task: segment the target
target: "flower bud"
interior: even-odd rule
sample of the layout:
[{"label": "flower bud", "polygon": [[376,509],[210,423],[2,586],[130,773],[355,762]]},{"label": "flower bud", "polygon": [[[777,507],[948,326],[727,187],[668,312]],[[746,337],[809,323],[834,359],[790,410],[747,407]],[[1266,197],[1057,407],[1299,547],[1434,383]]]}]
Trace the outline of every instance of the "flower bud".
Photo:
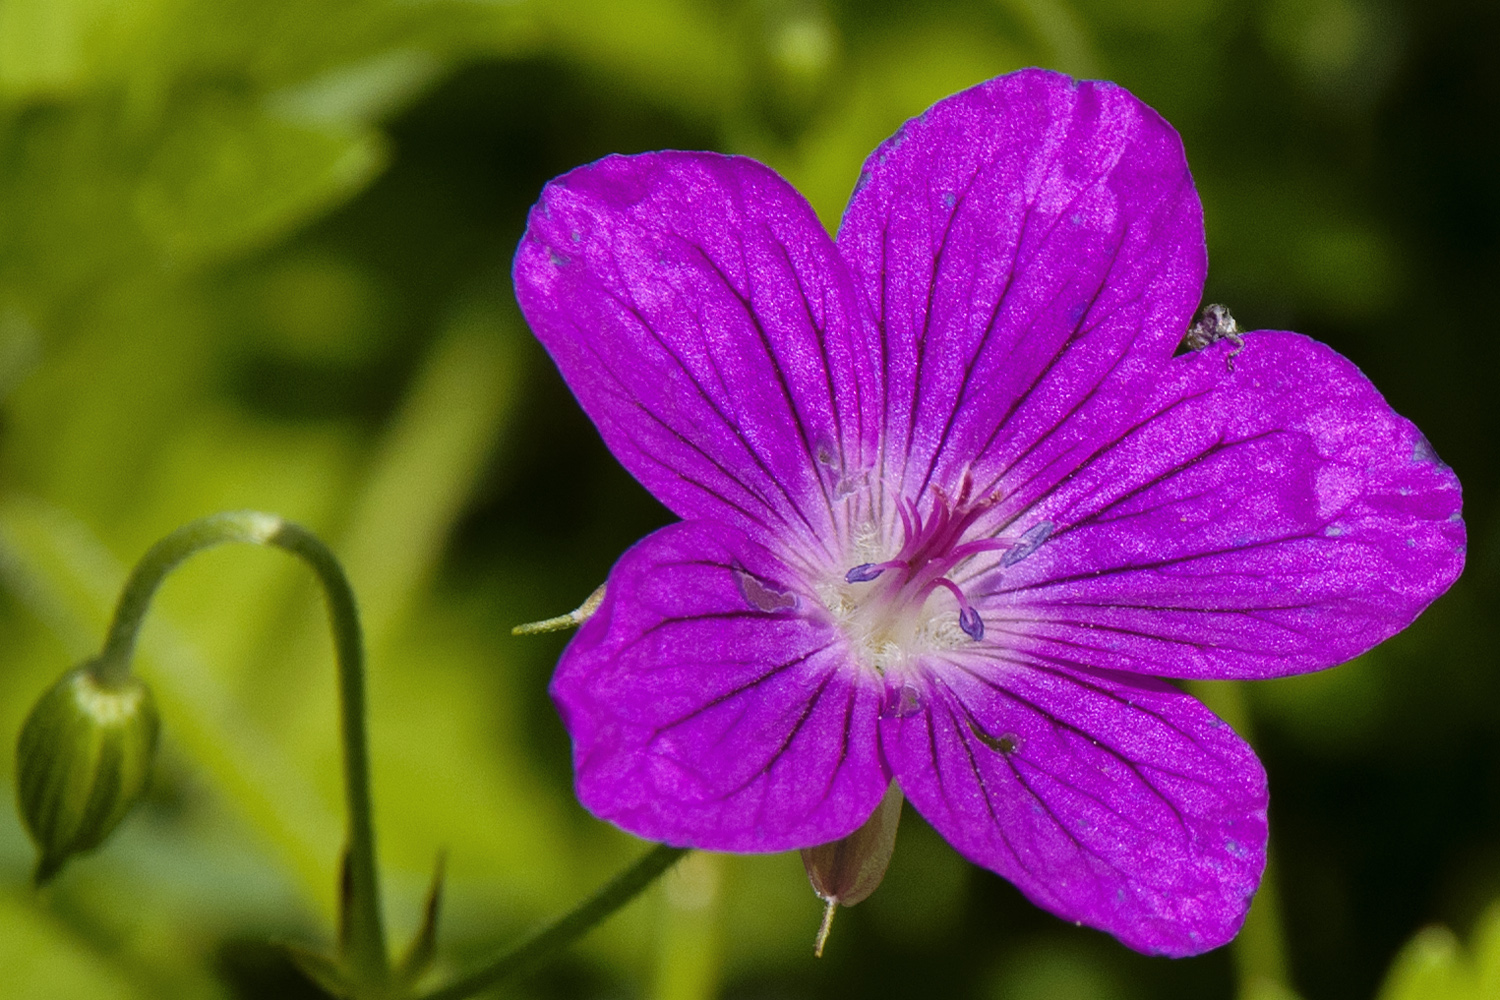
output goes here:
[{"label": "flower bud", "polygon": [[17,787],[21,815],[41,854],[35,875],[38,885],[50,880],[73,855],[91,850],[102,842],[147,789],[160,725],[154,700],[147,686],[134,676],[109,677],[92,661],[67,673],[40,698],[20,731],[17,756]]},{"label": "flower bud", "polygon": [[815,953],[821,957],[836,906],[852,906],[868,897],[882,881],[892,855],[904,796],[893,781],[881,802],[868,820],[852,834],[838,841],[801,850],[801,856],[814,891],[826,904],[823,922],[815,942]]}]

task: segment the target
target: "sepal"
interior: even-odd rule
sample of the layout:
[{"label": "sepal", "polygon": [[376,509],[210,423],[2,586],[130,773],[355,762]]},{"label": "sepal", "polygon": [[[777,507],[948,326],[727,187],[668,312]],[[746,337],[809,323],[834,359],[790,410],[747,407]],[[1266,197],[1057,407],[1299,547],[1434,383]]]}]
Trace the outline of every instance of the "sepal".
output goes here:
[{"label": "sepal", "polygon": [[403,989],[413,988],[431,968],[436,955],[436,936],[443,894],[446,863],[446,855],[440,852],[436,862],[433,877],[428,890],[424,907],[422,921],[407,951],[394,970],[395,982]]},{"label": "sepal", "polygon": [[350,1000],[354,995],[354,988],[338,961],[316,950],[295,944],[283,944],[282,948],[290,961],[312,982],[334,1000]]},{"label": "sepal", "polygon": [[826,904],[824,917],[815,945],[815,953],[821,957],[836,906],[854,906],[870,896],[882,881],[892,856],[904,796],[894,780],[889,786],[881,802],[869,819],[852,834],[840,840],[800,850],[801,858],[814,891]]}]

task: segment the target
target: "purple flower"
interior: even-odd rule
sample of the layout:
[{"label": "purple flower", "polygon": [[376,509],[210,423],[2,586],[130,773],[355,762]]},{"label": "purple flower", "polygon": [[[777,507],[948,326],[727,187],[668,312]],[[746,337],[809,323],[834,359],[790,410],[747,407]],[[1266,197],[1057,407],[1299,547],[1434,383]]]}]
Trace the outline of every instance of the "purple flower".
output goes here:
[{"label": "purple flower", "polygon": [[1230,366],[1227,341],[1174,357],[1199,303],[1207,264],[1200,204],[1175,130],[1123,89],[1029,69],[942,100],[869,158],[834,241],[784,179],[751,159],[685,151],[609,157],[552,181],[533,212],[513,270],[522,310],[615,456],[682,521],[642,539],[611,570],[605,601],[567,648],[550,688],[573,740],[578,797],[589,810],[644,838],[729,852],[779,851],[834,841],[861,827],[893,779],[918,811],[964,855],[1010,880],[1040,906],[1148,952],[1185,956],[1224,944],[1240,925],[1265,863],[1267,789],[1251,748],[1200,704],[1160,678],[1270,678],[1342,663],[1403,628],[1459,575],[1465,547],[1458,480],[1348,360],[1297,333],[1252,331]]}]

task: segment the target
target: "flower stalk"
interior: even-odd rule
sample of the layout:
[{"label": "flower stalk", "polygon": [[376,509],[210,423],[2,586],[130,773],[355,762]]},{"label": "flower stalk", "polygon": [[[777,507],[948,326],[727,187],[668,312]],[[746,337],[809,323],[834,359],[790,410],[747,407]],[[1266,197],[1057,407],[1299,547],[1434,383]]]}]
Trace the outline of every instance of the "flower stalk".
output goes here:
[{"label": "flower stalk", "polygon": [[492,962],[459,980],[421,996],[418,1000],[462,1000],[492,988],[523,973],[578,939],[638,895],[687,854],[689,849],[662,844],[655,846],[630,867],[571,912]]},{"label": "flower stalk", "polygon": [[[296,555],[312,568],[324,589],[334,641],[339,682],[341,727],[348,829],[341,876],[339,955],[337,960],[298,948],[288,949],[293,962],[339,996],[370,1000],[413,996],[415,982],[431,963],[442,878],[441,860],[428,901],[426,919],[406,959],[393,972],[386,946],[376,862],[365,700],[363,639],[355,597],[344,571],[329,548],[307,529],[271,514],[240,510],[212,515],[182,526],[157,542],[133,569],[123,589],[100,655],[66,674],[42,698],[23,729],[19,757],[22,814],[42,850],[37,880],[51,878],[70,857],[99,845],[145,791],[158,728],[150,692],[130,669],[138,635],[157,589],[178,565],[198,552],[232,541],[271,546]],[[426,996],[423,1000],[456,1000],[476,994],[525,971],[572,943],[642,892],[688,851],[660,844],[588,900],[533,937],[477,971]],[[599,606],[603,587],[566,620],[574,626]]]},{"label": "flower stalk", "polygon": [[328,547],[307,529],[268,513],[237,511],[212,515],[185,525],[158,541],[137,564],[124,588],[97,665],[101,683],[119,685],[131,679],[130,664],[139,631],[155,593],[168,574],[193,554],[231,541],[278,547],[300,558],[314,570],[324,590],[334,639],[339,685],[347,820],[346,883],[341,920],[343,958],[352,982],[369,993],[384,988],[389,972],[376,863],[365,714],[364,659],[362,635],[354,593],[340,565]]},{"label": "flower stalk", "polygon": [[[1268,848],[1267,862],[1258,891],[1232,947],[1239,985],[1239,1000],[1250,1000],[1263,995],[1295,997],[1289,975],[1288,944],[1282,918],[1279,886],[1272,854]],[[1189,690],[1211,710],[1249,741],[1254,738],[1254,727],[1243,685],[1236,681],[1211,682],[1195,681],[1189,684]]]}]

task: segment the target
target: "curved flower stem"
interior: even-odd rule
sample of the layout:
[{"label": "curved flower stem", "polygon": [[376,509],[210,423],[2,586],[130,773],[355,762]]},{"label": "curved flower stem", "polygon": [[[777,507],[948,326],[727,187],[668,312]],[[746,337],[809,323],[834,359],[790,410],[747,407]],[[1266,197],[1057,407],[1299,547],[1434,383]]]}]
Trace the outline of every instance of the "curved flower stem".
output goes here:
[{"label": "curved flower stem", "polygon": [[684,856],[691,849],[657,845],[576,909],[483,968],[453,983],[421,996],[419,1000],[463,1000],[512,978],[575,941],[635,897]]},{"label": "curved flower stem", "polygon": [[312,567],[324,589],[335,643],[341,706],[341,726],[348,825],[342,945],[349,971],[358,983],[373,990],[385,986],[389,973],[375,857],[365,713],[363,642],[354,593],[338,561],[324,543],[306,529],[275,516],[250,510],[215,514],[184,525],[156,543],[137,564],[123,590],[97,668],[103,680],[127,677],[137,635],[153,596],[165,577],[182,561],[201,550],[232,541],[274,546],[296,555]]}]

